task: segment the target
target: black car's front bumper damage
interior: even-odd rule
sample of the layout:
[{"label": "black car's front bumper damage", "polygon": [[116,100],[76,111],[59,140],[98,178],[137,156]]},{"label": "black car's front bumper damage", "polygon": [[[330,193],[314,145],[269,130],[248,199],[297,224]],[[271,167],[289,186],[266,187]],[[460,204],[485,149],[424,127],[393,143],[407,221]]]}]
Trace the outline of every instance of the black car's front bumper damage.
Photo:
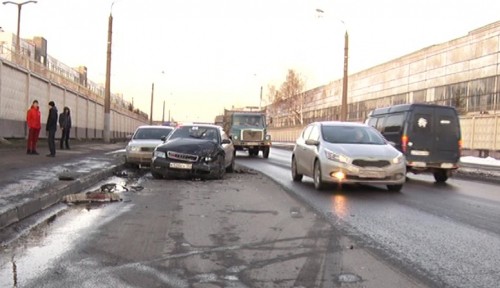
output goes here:
[{"label": "black car's front bumper damage", "polygon": [[[184,162],[167,158],[156,157],[152,159],[151,170],[152,172],[160,174],[167,178],[204,178],[209,179],[216,178],[220,172],[220,164],[216,161],[206,162],[202,160],[195,162]],[[192,169],[185,169],[171,168],[169,163],[177,163],[192,164]]]}]

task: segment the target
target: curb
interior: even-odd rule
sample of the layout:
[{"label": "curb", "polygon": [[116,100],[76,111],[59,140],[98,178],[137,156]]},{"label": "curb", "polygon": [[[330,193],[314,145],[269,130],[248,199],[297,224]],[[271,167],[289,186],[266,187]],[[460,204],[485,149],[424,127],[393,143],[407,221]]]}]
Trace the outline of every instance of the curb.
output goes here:
[{"label": "curb", "polygon": [[116,163],[104,169],[92,172],[71,182],[58,183],[42,191],[33,198],[1,214],[0,215],[0,230],[10,225],[18,222],[32,215],[50,207],[60,202],[63,196],[76,193],[89,188],[101,181],[112,176],[114,172],[116,172],[123,168],[123,163]]}]

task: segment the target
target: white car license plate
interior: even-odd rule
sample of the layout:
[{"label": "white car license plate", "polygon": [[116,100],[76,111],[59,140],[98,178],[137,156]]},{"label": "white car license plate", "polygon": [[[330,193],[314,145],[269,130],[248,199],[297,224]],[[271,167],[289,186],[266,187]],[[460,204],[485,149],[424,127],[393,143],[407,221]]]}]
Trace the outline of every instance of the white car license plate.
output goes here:
[{"label": "white car license plate", "polygon": [[361,178],[379,178],[377,179],[385,178],[385,173],[380,171],[360,171],[358,176]]},{"label": "white car license plate", "polygon": [[449,169],[453,168],[453,164],[451,163],[442,163],[441,166],[441,168],[445,169]]},{"label": "white car license plate", "polygon": [[250,146],[257,146],[260,144],[256,142],[247,142],[246,144]]},{"label": "white car license plate", "polygon": [[190,163],[177,163],[173,162],[169,164],[169,167],[172,168],[178,169],[191,170],[192,168],[192,164]]}]

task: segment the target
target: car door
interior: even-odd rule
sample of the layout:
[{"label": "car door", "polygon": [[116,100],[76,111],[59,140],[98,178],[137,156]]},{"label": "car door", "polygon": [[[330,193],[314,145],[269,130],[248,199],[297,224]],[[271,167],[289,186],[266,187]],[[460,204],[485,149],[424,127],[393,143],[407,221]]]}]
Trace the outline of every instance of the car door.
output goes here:
[{"label": "car door", "polygon": [[[306,145],[305,144],[306,148],[304,151],[304,161],[306,166],[305,168],[307,172],[306,175],[313,175],[314,167],[314,162],[316,158],[318,152],[319,146],[317,145]],[[310,133],[307,139],[309,140],[318,141],[320,140],[320,126],[315,124],[312,128]]]},{"label": "car door", "polygon": [[305,160],[305,152],[307,148],[305,141],[308,138],[313,126],[311,125],[310,125],[305,128],[304,129],[298,138],[296,142],[296,146],[294,152],[294,154],[296,161],[298,173],[303,174],[304,174],[307,168],[305,167],[307,166]]}]

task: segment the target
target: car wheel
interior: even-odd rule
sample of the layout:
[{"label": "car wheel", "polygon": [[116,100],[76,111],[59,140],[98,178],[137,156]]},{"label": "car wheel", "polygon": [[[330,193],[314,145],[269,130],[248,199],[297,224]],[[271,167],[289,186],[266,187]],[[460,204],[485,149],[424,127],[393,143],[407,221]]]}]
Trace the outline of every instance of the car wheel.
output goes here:
[{"label": "car wheel", "polygon": [[447,181],[448,177],[447,170],[441,169],[434,171],[433,176],[434,174],[435,181],[438,183],[443,183]]},{"label": "car wheel", "polygon": [[388,190],[391,191],[396,192],[400,192],[403,186],[402,184],[397,184],[399,185],[387,185]]},{"label": "car wheel", "polygon": [[322,179],[322,175],[321,166],[319,160],[316,160],[314,166],[314,174],[313,172],[314,185],[317,191],[318,190],[322,190],[325,188],[325,184],[323,180]]},{"label": "car wheel", "polygon": [[226,168],[226,172],[230,173],[234,172],[235,162],[235,155],[233,154],[232,160],[230,165]]},{"label": "car wheel", "polygon": [[266,147],[265,149],[264,147],[263,153],[263,157],[266,159],[270,158],[269,157],[270,151],[270,147]]},{"label": "car wheel", "polygon": [[136,169],[140,167],[136,164],[128,162],[125,162],[125,168],[134,169]]},{"label": "car wheel", "polygon": [[218,169],[215,173],[214,175],[214,179],[223,179],[224,175],[226,171],[225,164],[225,157],[221,155],[218,157],[218,161],[219,165]]},{"label": "car wheel", "polygon": [[152,171],[151,173],[154,179],[162,179],[163,177],[160,173],[154,172]]},{"label": "car wheel", "polygon": [[291,166],[292,173],[292,177],[293,181],[298,182],[302,181],[303,175],[298,173],[297,170],[297,165],[295,157],[293,155],[292,160],[292,168]]}]

